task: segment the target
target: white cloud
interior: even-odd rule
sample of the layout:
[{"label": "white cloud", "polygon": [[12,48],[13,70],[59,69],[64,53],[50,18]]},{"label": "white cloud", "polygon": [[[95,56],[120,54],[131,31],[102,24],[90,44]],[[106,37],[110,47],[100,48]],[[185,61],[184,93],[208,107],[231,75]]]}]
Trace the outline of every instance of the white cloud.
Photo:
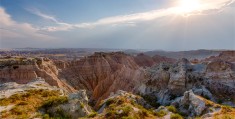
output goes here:
[{"label": "white cloud", "polygon": [[11,16],[8,14],[6,12],[1,6],[0,8],[0,40],[7,40],[9,38],[21,38],[30,39],[45,40],[54,39],[53,37],[43,34],[39,33],[39,30],[35,28],[30,24],[26,23],[17,23],[16,21],[12,20]]},{"label": "white cloud", "polygon": [[94,22],[81,23],[75,24],[71,24],[63,22],[61,22],[54,17],[50,15],[45,14],[40,11],[36,9],[28,9],[30,12],[45,19],[49,20],[57,24],[57,26],[48,26],[41,28],[41,30],[52,31],[65,31],[77,28],[92,28],[97,26],[106,25],[115,25],[113,26],[122,25],[129,25],[129,23],[132,23],[131,26],[135,26],[135,23],[142,21],[148,21],[156,19],[162,17],[172,15],[182,15],[186,16],[195,15],[205,15],[208,13],[216,13],[221,12],[222,8],[226,7],[235,2],[235,0],[198,0],[200,3],[200,10],[185,14],[180,14],[179,11],[180,8],[177,6],[165,9],[156,10],[145,12],[132,14],[128,15],[124,15],[109,17],[100,19]]}]

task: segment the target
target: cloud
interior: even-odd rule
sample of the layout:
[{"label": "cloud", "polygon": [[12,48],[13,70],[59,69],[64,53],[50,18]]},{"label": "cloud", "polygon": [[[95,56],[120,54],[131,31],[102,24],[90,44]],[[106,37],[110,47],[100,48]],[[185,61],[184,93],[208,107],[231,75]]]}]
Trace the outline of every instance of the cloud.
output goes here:
[{"label": "cloud", "polygon": [[185,14],[183,13],[179,13],[179,9],[181,9],[176,5],[175,7],[171,7],[166,9],[154,10],[146,12],[132,14],[126,15],[114,16],[100,19],[96,21],[92,22],[83,23],[73,24],[62,22],[61,22],[51,15],[47,15],[36,9],[28,9],[30,12],[45,19],[49,20],[57,24],[57,26],[48,26],[41,28],[41,30],[45,31],[53,31],[51,32],[58,31],[65,31],[78,28],[93,28],[97,26],[108,25],[116,26],[125,25],[135,26],[137,22],[154,20],[155,19],[167,16],[174,15],[181,15],[185,16],[198,15],[206,15],[208,14],[221,12],[222,9],[234,3],[235,1],[235,0],[200,0],[198,1],[202,4],[200,6],[200,10]]},{"label": "cloud", "polygon": [[12,20],[11,16],[5,12],[4,8],[0,7],[0,37],[1,41],[4,40],[8,40],[10,38],[34,39],[41,40],[49,40],[54,39],[53,37],[40,33],[38,29],[33,27],[31,24],[25,23],[17,23],[16,21]]}]

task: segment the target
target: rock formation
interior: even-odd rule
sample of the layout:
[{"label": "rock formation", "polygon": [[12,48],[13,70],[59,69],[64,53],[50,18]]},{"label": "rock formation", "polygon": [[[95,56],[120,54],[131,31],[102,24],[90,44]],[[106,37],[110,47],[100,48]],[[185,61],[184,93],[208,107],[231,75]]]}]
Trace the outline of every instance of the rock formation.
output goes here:
[{"label": "rock formation", "polygon": [[86,57],[77,61],[74,61],[70,62],[68,66],[59,72],[59,76],[63,79],[65,79],[70,85],[79,90],[80,89],[85,89],[88,91],[88,95],[94,100],[98,101],[98,102],[102,99],[107,98],[111,92],[115,92],[120,89],[128,91],[134,91],[136,86],[137,87],[140,83],[141,81],[145,79],[144,76],[144,70],[139,67],[135,62],[133,57],[125,54],[121,52],[111,53],[104,53],[100,52],[102,53],[95,53],[94,55]]},{"label": "rock formation", "polygon": [[155,63],[155,62],[152,57],[146,55],[142,53],[138,54],[138,55],[134,57],[135,62],[140,66],[145,67],[150,67],[154,65]]},{"label": "rock formation", "polygon": [[201,61],[205,61],[209,62],[207,61],[221,60],[231,62],[235,62],[235,51],[225,51],[221,52],[218,56],[211,56],[207,58],[206,58],[203,60]]},{"label": "rock formation", "polygon": [[235,99],[234,94],[235,96],[235,79],[234,74],[235,70],[233,69],[234,65],[231,63],[219,60],[219,61],[210,62],[209,64],[192,64],[186,59],[182,59],[174,64],[168,64],[164,63],[154,67],[148,69],[147,74],[148,79],[139,88],[140,93],[144,94],[155,95],[158,99],[158,103],[165,105],[169,104],[176,98],[183,95],[185,91],[191,90],[195,93],[201,96],[214,101],[222,100],[225,102],[230,101]]},{"label": "rock formation", "polygon": [[[60,88],[59,88],[52,86],[45,82],[45,80],[40,78],[38,78],[26,84],[18,84],[14,82],[6,83],[0,85],[0,114],[1,112],[0,118],[6,119],[11,118],[15,118],[15,115],[17,118],[21,118],[44,117],[41,115],[49,114],[51,118],[52,117],[68,118],[75,119],[89,115],[92,111],[91,107],[88,104],[88,98],[85,90],[81,90],[75,93],[70,94],[66,91]],[[25,114],[23,113],[27,113],[27,115]]]},{"label": "rock formation", "polygon": [[78,119],[79,117],[83,117],[88,115],[93,112],[92,111],[91,107],[88,104],[88,98],[85,90],[80,90],[79,92],[73,93],[68,96],[68,101],[65,103],[50,107],[46,109],[46,112],[51,114],[55,117],[59,109],[63,114],[68,116],[69,118],[74,119]]},{"label": "rock formation", "polygon": [[53,86],[57,86],[61,88],[65,88],[69,91],[71,92],[75,91],[72,87],[68,85],[63,81],[58,78],[58,70],[57,68],[52,61],[46,58],[28,58],[30,59],[24,58],[16,58],[14,59],[7,59],[0,62],[1,66],[0,71],[0,83],[11,82],[15,82],[20,84],[24,84],[29,82],[38,77],[40,77],[44,78],[46,82]]},{"label": "rock formation", "polygon": [[151,66],[159,64],[163,62],[169,63],[173,63],[177,61],[176,60],[171,58],[168,58],[164,56],[156,55],[152,57],[149,56],[144,54],[145,53],[142,53],[138,54],[138,55],[134,57],[135,62],[140,66],[143,67],[151,67]]}]

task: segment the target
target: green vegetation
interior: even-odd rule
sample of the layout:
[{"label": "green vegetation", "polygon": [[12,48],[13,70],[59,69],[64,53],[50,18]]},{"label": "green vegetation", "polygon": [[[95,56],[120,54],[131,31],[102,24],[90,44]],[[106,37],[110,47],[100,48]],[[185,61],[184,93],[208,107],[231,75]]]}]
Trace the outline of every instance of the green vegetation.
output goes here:
[{"label": "green vegetation", "polygon": [[42,107],[47,107],[60,104],[61,103],[63,103],[67,101],[67,97],[60,96],[60,92],[59,91],[51,90],[44,90],[41,89],[37,90],[28,90],[27,92],[23,93],[15,94],[9,97],[10,98],[5,98],[0,100],[0,106],[14,105],[14,106],[11,110],[2,112],[2,114],[1,112],[2,118],[28,118],[32,116],[32,115],[36,115],[37,117],[41,117],[45,118],[48,116],[44,115],[42,115],[38,112],[38,108],[39,109]]},{"label": "green vegetation", "polygon": [[[124,96],[120,96],[115,98],[109,99],[104,103],[105,103],[107,107],[105,109],[103,114],[99,115],[100,118],[113,119],[139,119],[152,118],[154,117],[153,113],[149,110],[146,109],[140,105],[136,103],[136,101],[132,99],[128,98]],[[103,105],[105,104],[101,104]]]},{"label": "green vegetation", "polygon": [[142,96],[144,99],[146,101],[152,106],[156,108],[157,108],[161,105],[156,101],[158,100],[156,96],[152,95],[142,95]]},{"label": "green vegetation", "polygon": [[68,102],[68,98],[64,96],[61,96],[57,97],[50,97],[47,101],[46,99],[45,103],[42,104],[41,108],[46,108],[59,105],[60,104],[62,104]]},{"label": "green vegetation", "polygon": [[183,119],[183,117],[179,114],[171,114],[170,119]]},{"label": "green vegetation", "polygon": [[170,111],[174,113],[178,112],[177,111],[177,109],[172,105],[165,107]]},{"label": "green vegetation", "polygon": [[154,113],[155,116],[159,117],[163,117],[168,114],[167,113],[167,112],[163,110],[161,110],[159,111]]}]

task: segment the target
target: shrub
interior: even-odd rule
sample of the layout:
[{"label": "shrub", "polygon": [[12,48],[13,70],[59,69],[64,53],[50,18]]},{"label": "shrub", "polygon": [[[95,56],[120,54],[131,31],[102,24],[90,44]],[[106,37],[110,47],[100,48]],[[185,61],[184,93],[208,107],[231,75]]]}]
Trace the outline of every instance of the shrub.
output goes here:
[{"label": "shrub", "polygon": [[40,107],[45,108],[49,107],[54,106],[68,102],[68,98],[65,96],[61,96],[59,97],[52,97],[47,100],[47,101]]},{"label": "shrub", "polygon": [[83,108],[84,108],[85,105],[81,102],[80,103],[80,107]]},{"label": "shrub", "polygon": [[142,95],[142,96],[144,99],[146,101],[152,106],[157,108],[158,107],[161,105],[156,101],[158,100],[156,96],[152,95]]},{"label": "shrub", "polygon": [[147,111],[149,110],[143,109],[142,109],[138,111],[138,117],[142,118],[141,119],[149,116],[151,114]]},{"label": "shrub", "polygon": [[172,105],[168,106],[167,105],[167,109],[172,112],[175,113],[177,112],[177,109]]},{"label": "shrub", "polygon": [[218,102],[220,104],[224,103],[223,102],[223,100],[222,99],[218,99],[217,103]]},{"label": "shrub", "polygon": [[159,116],[157,117],[162,117],[168,114],[167,113],[167,112],[163,110],[161,110],[159,111],[154,113],[154,115]]},{"label": "shrub", "polygon": [[183,117],[179,114],[171,114],[170,119],[183,119]]},{"label": "shrub", "polygon": [[123,113],[122,111],[121,116],[128,116],[129,112],[131,111],[132,107],[128,106],[126,106],[122,108],[119,110],[123,110]]},{"label": "shrub", "polygon": [[50,116],[48,114],[44,114],[43,117],[43,119],[50,119]]}]

